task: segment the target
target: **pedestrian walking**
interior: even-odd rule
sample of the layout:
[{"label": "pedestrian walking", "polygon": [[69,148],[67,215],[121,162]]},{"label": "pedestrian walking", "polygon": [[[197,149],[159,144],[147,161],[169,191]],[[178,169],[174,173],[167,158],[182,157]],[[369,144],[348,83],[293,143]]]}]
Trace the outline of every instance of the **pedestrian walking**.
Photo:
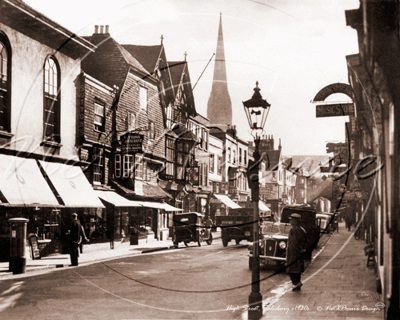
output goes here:
[{"label": "pedestrian walking", "polygon": [[74,266],[78,266],[79,248],[79,244],[81,243],[82,237],[81,235],[82,227],[79,221],[78,220],[78,216],[76,213],[72,213],[72,221],[69,232],[70,253],[71,265]]},{"label": "pedestrian walking", "polygon": [[355,214],[354,207],[350,202],[349,205],[345,210],[345,221],[346,227],[350,232],[352,226],[355,222]]},{"label": "pedestrian walking", "polygon": [[286,269],[287,273],[288,273],[293,285],[292,290],[295,291],[301,290],[302,283],[301,282],[301,275],[304,271],[304,258],[303,256],[306,251],[306,240],[307,233],[305,229],[300,226],[301,215],[294,213],[289,217],[292,227],[289,233],[288,238]]}]

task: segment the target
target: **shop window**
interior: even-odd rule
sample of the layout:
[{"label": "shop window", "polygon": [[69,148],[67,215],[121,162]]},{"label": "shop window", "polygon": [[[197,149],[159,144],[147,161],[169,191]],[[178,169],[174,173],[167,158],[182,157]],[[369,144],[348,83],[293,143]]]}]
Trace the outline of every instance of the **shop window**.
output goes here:
[{"label": "shop window", "polygon": [[171,129],[172,127],[173,122],[174,124],[173,113],[173,109],[171,104],[170,103],[166,109],[166,120],[167,118],[166,122],[167,128]]},{"label": "shop window", "polygon": [[135,157],[135,177],[139,179],[143,179],[144,164],[143,155],[140,155],[136,154]]},{"label": "shop window", "polygon": [[140,108],[143,110],[147,111],[147,97],[148,93],[146,88],[141,86],[139,86],[139,94]]},{"label": "shop window", "polygon": [[153,121],[149,121],[148,126],[148,136],[149,140],[154,140],[155,138],[155,125]]},{"label": "shop window", "polygon": [[223,157],[219,156],[217,158],[217,174],[220,175],[222,174],[222,158]]},{"label": "shop window", "polygon": [[125,154],[123,157],[123,178],[133,178],[134,176],[134,169],[133,171],[134,166],[133,155]]},{"label": "shop window", "polygon": [[105,131],[105,104],[99,101],[95,101],[94,104],[94,124],[95,130],[103,132]]},{"label": "shop window", "polygon": [[97,185],[104,183],[104,150],[101,148],[93,148],[93,184],[99,184]]},{"label": "shop window", "polygon": [[132,131],[136,129],[136,114],[132,113],[128,113],[127,120],[127,129],[128,131]]},{"label": "shop window", "polygon": [[115,169],[114,174],[115,172],[115,178],[120,178],[121,176],[121,156],[120,154],[116,154],[115,157]]},{"label": "shop window", "polygon": [[11,95],[10,97],[11,89],[11,49],[7,38],[0,33],[0,131],[4,131],[11,132]]},{"label": "shop window", "polygon": [[166,166],[166,174],[170,176],[174,176],[175,155],[174,140],[167,137],[166,140],[166,161],[167,159]]},{"label": "shop window", "polygon": [[61,141],[60,136],[60,73],[57,61],[54,57],[50,57],[45,61],[44,72],[44,135],[43,140],[47,142],[55,142],[59,143]]},{"label": "shop window", "polygon": [[214,169],[215,155],[211,153],[209,159],[209,167],[210,173],[214,173]]}]

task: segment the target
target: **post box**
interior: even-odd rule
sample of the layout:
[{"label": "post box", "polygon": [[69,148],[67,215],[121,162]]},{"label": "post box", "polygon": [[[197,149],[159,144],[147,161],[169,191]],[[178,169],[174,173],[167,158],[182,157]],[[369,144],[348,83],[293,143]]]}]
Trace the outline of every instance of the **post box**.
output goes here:
[{"label": "post box", "polygon": [[9,218],[10,232],[10,255],[9,270],[15,274],[25,273],[26,269],[26,260],[25,251],[27,232],[27,223],[29,220],[25,218]]}]

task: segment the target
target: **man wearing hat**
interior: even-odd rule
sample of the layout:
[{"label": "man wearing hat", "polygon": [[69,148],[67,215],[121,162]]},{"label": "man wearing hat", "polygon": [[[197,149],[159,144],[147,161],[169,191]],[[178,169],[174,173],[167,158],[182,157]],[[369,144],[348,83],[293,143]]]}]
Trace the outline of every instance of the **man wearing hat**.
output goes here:
[{"label": "man wearing hat", "polygon": [[307,233],[304,228],[300,226],[301,214],[293,213],[289,218],[292,227],[289,233],[288,240],[287,251],[286,270],[289,275],[293,285],[292,291],[297,291],[301,290],[302,283],[301,282],[301,273],[304,272],[304,254],[306,250],[306,241]]},{"label": "man wearing hat", "polygon": [[78,220],[78,216],[76,213],[72,213],[71,217],[72,221],[71,226],[69,232],[70,252],[71,264],[73,266],[78,266],[79,246],[80,243],[82,239],[81,234],[81,230],[82,228],[80,223]]}]

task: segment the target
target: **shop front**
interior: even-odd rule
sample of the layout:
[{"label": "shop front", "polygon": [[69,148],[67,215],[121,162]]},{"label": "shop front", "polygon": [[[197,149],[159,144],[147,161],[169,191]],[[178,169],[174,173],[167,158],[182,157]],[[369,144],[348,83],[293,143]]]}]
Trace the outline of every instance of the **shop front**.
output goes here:
[{"label": "shop front", "polygon": [[96,195],[80,168],[67,165],[62,163],[48,162],[27,158],[4,155],[0,155],[0,169],[3,174],[0,175],[0,204],[1,208],[0,223],[0,240],[1,244],[0,259],[6,262],[9,256],[9,230],[8,219],[19,217],[28,219],[27,229],[28,239],[34,237],[38,245],[40,256],[65,253],[67,249],[67,236],[72,212],[76,212],[82,221],[92,216],[96,220],[104,207]]}]

